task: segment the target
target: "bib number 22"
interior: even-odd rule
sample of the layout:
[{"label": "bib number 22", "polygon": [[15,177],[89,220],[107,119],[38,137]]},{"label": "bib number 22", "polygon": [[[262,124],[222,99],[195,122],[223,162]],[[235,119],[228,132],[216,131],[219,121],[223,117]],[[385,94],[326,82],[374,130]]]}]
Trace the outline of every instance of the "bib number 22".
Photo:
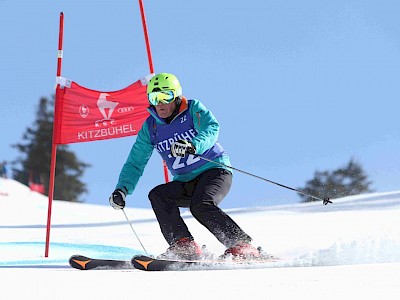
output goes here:
[{"label": "bib number 22", "polygon": [[172,168],[175,170],[191,165],[199,161],[201,159],[198,157],[193,156],[195,155],[189,155],[185,157],[175,157],[175,159],[172,165]]}]

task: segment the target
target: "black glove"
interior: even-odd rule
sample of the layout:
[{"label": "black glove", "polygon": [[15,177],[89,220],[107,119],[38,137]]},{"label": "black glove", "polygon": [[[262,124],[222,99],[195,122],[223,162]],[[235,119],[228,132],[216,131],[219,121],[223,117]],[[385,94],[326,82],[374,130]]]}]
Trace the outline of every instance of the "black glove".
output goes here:
[{"label": "black glove", "polygon": [[115,209],[123,209],[125,206],[125,199],[126,195],[123,190],[117,189],[112,193],[112,194],[109,199],[109,202],[111,206]]},{"label": "black glove", "polygon": [[191,142],[184,140],[179,140],[177,141],[171,145],[171,152],[172,156],[177,157],[185,157],[187,153],[188,154],[195,154],[196,150],[194,146]]}]

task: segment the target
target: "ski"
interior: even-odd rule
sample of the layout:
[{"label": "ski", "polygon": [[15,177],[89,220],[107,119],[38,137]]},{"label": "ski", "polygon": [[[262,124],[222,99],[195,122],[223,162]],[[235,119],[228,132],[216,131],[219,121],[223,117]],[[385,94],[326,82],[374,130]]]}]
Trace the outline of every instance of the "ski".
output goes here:
[{"label": "ski", "polygon": [[74,255],[70,257],[69,262],[70,266],[76,269],[82,270],[101,269],[133,269],[131,262],[128,260],[116,260],[98,259],[90,258],[85,256],[79,255]]},{"label": "ski", "polygon": [[224,269],[229,269],[263,267],[274,262],[282,261],[280,258],[270,255],[265,257],[252,259],[246,259],[230,260],[226,259],[194,260],[178,260],[158,259],[143,255],[137,255],[132,258],[131,262],[134,268],[145,271],[168,271],[191,270],[201,270]]}]

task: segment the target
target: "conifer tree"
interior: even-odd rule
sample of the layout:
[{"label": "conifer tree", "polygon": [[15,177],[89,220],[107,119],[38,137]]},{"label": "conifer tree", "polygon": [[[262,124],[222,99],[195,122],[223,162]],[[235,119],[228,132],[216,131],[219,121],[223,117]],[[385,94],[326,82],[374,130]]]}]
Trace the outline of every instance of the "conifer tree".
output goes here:
[{"label": "conifer tree", "polygon": [[[352,159],[351,159],[347,165],[332,171],[316,171],[313,178],[306,182],[306,186],[298,189],[320,198],[330,197],[331,199],[364,193],[373,191],[370,188],[371,182],[370,182],[361,165]],[[316,200],[305,195],[299,194],[303,202],[309,202]]]},{"label": "conifer tree", "polygon": [[[24,142],[12,146],[22,154],[13,163],[14,166],[18,166],[20,168],[13,168],[13,175],[14,179],[22,183],[27,184],[30,179],[39,180],[45,187],[45,192],[47,195],[49,186],[53,125],[54,117],[54,96],[50,102],[47,98],[43,97],[39,100],[39,105],[36,114],[36,119],[33,126],[28,127],[22,138]],[[69,150],[67,145],[58,145],[57,150],[56,173],[55,180],[54,199],[78,202],[81,195],[87,192],[86,185],[80,179],[88,165],[78,160],[75,154]]]}]

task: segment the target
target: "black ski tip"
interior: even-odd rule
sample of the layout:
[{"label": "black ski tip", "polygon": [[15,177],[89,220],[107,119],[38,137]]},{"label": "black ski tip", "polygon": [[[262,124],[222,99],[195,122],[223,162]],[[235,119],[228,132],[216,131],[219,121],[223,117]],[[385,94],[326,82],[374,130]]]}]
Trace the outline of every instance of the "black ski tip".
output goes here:
[{"label": "black ski tip", "polygon": [[131,260],[131,262],[134,267],[134,268],[145,271],[148,271],[153,270],[148,266],[156,259],[143,255],[135,255]]},{"label": "black ski tip", "polygon": [[70,257],[69,262],[70,266],[76,269],[82,270],[103,269],[105,270],[110,269],[132,269],[131,263],[129,260],[109,259],[105,259],[91,258],[81,255],[74,255]]},{"label": "black ski tip", "polygon": [[81,270],[88,270],[87,265],[89,263],[93,260],[92,259],[85,256],[79,255],[72,255],[69,260],[69,265],[70,263],[71,267]]}]

